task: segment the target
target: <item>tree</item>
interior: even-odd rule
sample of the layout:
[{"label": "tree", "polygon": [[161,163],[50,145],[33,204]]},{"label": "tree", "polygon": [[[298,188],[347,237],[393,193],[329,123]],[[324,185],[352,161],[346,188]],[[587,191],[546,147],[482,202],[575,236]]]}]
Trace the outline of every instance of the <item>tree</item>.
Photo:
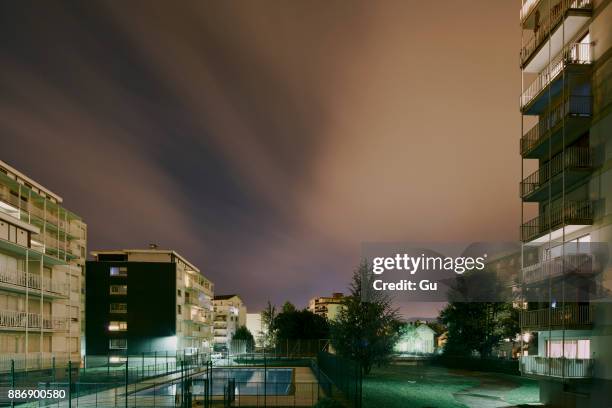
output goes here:
[{"label": "tree", "polygon": [[[455,285],[449,293],[449,304],[440,312],[439,321],[448,327],[448,339],[443,352],[449,355],[469,356],[475,353],[482,357],[489,357],[496,346],[505,338],[514,339],[520,331],[518,320],[518,312],[513,306],[511,302],[501,302],[509,296],[505,293],[508,289],[498,281],[495,274],[491,271],[486,269],[457,277]],[[484,300],[501,300],[492,302]]]},{"label": "tree", "polygon": [[339,355],[359,362],[365,375],[369,374],[373,366],[387,363],[391,358],[401,325],[398,318],[397,309],[393,308],[390,297],[383,292],[373,290],[372,284],[374,280],[370,265],[365,260],[354,272],[349,290],[351,294],[343,299],[343,306],[336,319],[331,322],[331,344]]},{"label": "tree", "polygon": [[236,330],[232,337],[232,342],[237,341],[246,342],[246,352],[252,352],[254,348],[254,342],[255,344],[254,338],[252,334],[246,326],[239,326]]},{"label": "tree", "polygon": [[266,308],[261,313],[262,324],[266,330],[262,334],[263,342],[263,346],[267,348],[273,346],[275,343],[275,320],[277,315],[276,312],[276,307],[268,300]]},{"label": "tree", "polygon": [[307,310],[294,310],[292,311],[282,311],[275,319],[276,338],[279,340],[314,340],[329,338],[329,325],[326,319]]},{"label": "tree", "polygon": [[294,312],[297,310],[296,308],[291,302],[287,301],[283,304],[282,308],[281,313],[285,313]]}]

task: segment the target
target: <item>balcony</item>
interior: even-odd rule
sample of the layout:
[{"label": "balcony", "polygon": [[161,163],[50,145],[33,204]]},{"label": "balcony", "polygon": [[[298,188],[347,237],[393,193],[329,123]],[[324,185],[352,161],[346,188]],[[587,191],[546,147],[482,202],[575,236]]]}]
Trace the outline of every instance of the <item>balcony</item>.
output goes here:
[{"label": "balcony", "polygon": [[568,275],[568,274],[589,275],[593,274],[593,259],[591,254],[570,254],[558,257],[532,265],[526,267],[522,269],[523,279],[524,283],[529,284],[541,282],[546,280]]},{"label": "balcony", "polygon": [[545,242],[545,234],[556,232],[555,230],[562,228],[566,228],[566,233],[574,232],[578,228],[568,228],[570,226],[576,227],[579,226],[592,225],[593,221],[592,207],[590,201],[566,201],[564,207],[557,206],[526,222],[521,225],[520,237],[523,242],[539,243],[540,241]]},{"label": "balcony", "polygon": [[571,186],[589,175],[592,169],[590,148],[586,147],[569,147],[564,151],[555,156],[549,161],[545,163],[536,171],[524,179],[520,184],[521,199],[527,202],[538,202],[554,196],[562,192],[564,188]]},{"label": "balcony", "polygon": [[66,283],[62,282],[58,282],[50,278],[32,274],[17,270],[5,268],[6,269],[0,269],[0,287],[22,293],[24,293],[28,290],[39,295],[42,289],[44,296],[55,297],[68,297],[68,287]]},{"label": "balcony", "polygon": [[594,359],[574,359],[559,357],[524,356],[520,358],[521,373],[528,375],[543,376],[565,378],[588,378],[592,377]]},{"label": "balcony", "polygon": [[[528,72],[540,72],[547,64],[549,60],[548,49],[552,55],[557,55],[562,49],[565,44],[563,44],[564,39],[570,39],[575,37],[584,24],[590,17],[593,7],[593,0],[560,0],[555,3],[541,20],[537,22],[533,21],[533,29],[532,34],[524,43],[520,52],[520,64],[521,68]],[[527,7],[530,12],[540,5],[532,5]],[[545,45],[550,41],[550,47]]]},{"label": "balcony", "polygon": [[586,329],[592,327],[593,305],[587,305],[569,304],[564,307],[550,308],[534,310],[521,310],[519,317],[520,321],[520,325],[523,330],[531,330],[535,331],[553,329]]},{"label": "balcony", "polygon": [[563,101],[556,104],[552,108],[541,115],[538,123],[528,130],[521,139],[520,144],[520,153],[525,158],[542,158],[546,157],[550,154],[555,154],[562,150],[563,144],[567,145],[573,142],[586,131],[589,127],[592,114],[592,96],[570,96]]},{"label": "balcony", "polygon": [[[563,91],[563,71],[580,74],[586,72],[584,67],[588,68],[593,61],[592,52],[592,44],[588,43],[575,43],[566,47],[560,54],[555,57],[522,94],[520,98],[520,107],[524,114],[537,114],[541,113],[547,105],[549,97],[554,98]],[[569,89],[570,94],[573,89]]]},{"label": "balcony", "polygon": [[46,316],[34,313],[30,313],[6,310],[0,310],[0,329],[15,330],[24,331],[26,328],[31,329],[41,329],[41,324],[43,330],[50,331],[63,331],[69,329],[67,318],[60,318],[46,315]]}]

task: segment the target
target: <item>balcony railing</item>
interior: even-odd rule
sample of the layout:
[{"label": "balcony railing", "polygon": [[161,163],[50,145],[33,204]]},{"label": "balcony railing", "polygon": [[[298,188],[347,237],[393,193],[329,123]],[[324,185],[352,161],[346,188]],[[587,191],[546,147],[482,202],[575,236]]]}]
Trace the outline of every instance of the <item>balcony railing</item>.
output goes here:
[{"label": "balcony railing", "polygon": [[539,189],[553,177],[561,173],[567,169],[586,169],[591,167],[591,156],[589,147],[570,147],[563,152],[555,156],[549,161],[544,164],[536,171],[527,177],[522,181],[520,186],[521,192],[521,197],[523,198]]},{"label": "balcony railing", "polygon": [[565,116],[588,117],[592,115],[592,96],[570,96],[563,102],[558,103],[540,117],[539,122],[529,129],[521,139],[521,154],[524,155],[529,151],[535,147],[548,136],[548,132],[562,121]]},{"label": "balcony railing", "polygon": [[564,307],[550,308],[535,310],[521,310],[520,315],[520,324],[523,329],[528,329],[569,328],[588,326],[592,324],[593,309],[593,305],[583,305],[571,304]]},{"label": "balcony railing", "polygon": [[539,2],[541,0],[524,0],[520,11],[520,18],[522,22],[525,18],[526,18]]},{"label": "balcony railing", "polygon": [[5,268],[0,270],[0,284],[8,284],[39,291],[42,290],[47,293],[65,296],[68,296],[68,288],[67,284],[63,282],[59,282],[47,277],[43,277],[22,271]]},{"label": "balcony railing", "polygon": [[568,273],[589,274],[593,272],[593,259],[591,254],[566,254],[568,255],[558,257],[532,265],[526,267],[522,269],[524,283],[530,283],[539,282],[546,279],[558,277]]},{"label": "balcony railing", "polygon": [[523,374],[568,378],[588,378],[592,377],[593,367],[593,359],[574,359],[559,357],[558,358],[538,356],[524,356],[520,358],[521,364],[521,370]]},{"label": "balcony railing", "polygon": [[60,318],[46,315],[46,316],[34,313],[30,313],[6,310],[0,310],[0,328],[15,329],[23,329],[27,328],[36,329],[40,329],[42,324],[42,330],[66,330],[68,327],[68,323],[66,318]]},{"label": "balcony railing", "polygon": [[564,206],[558,206],[553,208],[532,219],[521,225],[521,241],[529,241],[538,237],[556,228],[566,225],[590,225],[593,221],[592,207],[590,201],[567,201]]},{"label": "balcony railing", "polygon": [[552,60],[550,64],[545,68],[522,94],[520,100],[520,107],[523,108],[527,105],[547,87],[563,70],[567,65],[574,64],[589,64],[593,62],[592,51],[592,44],[588,43],[575,43],[568,46]]},{"label": "balcony railing", "polygon": [[550,31],[554,30],[557,25],[561,22],[563,17],[568,10],[591,10],[593,6],[593,0],[561,0],[551,8],[550,13],[540,21],[539,26],[533,31],[533,35],[523,46],[520,52],[520,57],[521,65],[524,65],[525,63],[538,48],[548,37]]}]

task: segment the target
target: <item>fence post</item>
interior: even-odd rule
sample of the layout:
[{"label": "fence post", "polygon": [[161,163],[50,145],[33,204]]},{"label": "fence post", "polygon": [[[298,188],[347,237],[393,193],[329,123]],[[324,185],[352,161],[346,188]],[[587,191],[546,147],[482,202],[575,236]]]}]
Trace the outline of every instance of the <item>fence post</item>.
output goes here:
[{"label": "fence post", "polygon": [[143,379],[144,381],[145,375],[145,361],[144,352],[142,352],[142,361],[141,359],[142,374],[141,379]]},{"label": "fence post", "polygon": [[264,407],[267,406],[267,361],[265,351],[264,354]]},{"label": "fence post", "polygon": [[165,354],[166,370],[166,376],[168,373],[168,353],[167,349]]},{"label": "fence post", "polygon": [[154,367],[155,367],[154,371],[154,375],[157,375],[158,368],[157,365],[157,351],[155,351],[154,354]]},{"label": "fence post", "polygon": [[56,381],[56,363],[55,356],[53,356],[52,359],[52,377],[54,384]]},{"label": "fence post", "polygon": [[[14,359],[11,359],[11,388],[14,389],[15,389],[15,363]],[[14,399],[11,399],[11,407],[14,407]]]},{"label": "fence post", "polygon": [[68,407],[71,408],[72,404],[72,362],[69,358],[68,365]]},{"label": "fence post", "polygon": [[126,363],[125,370],[125,408],[128,408],[128,393],[129,387],[128,389],[129,379],[129,354],[126,353],[126,358],[125,365]]}]

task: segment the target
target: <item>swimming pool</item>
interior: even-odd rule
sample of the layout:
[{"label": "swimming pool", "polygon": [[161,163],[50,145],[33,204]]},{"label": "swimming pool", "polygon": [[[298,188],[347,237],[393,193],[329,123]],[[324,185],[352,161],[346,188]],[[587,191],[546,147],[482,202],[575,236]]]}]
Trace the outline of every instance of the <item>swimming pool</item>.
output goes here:
[{"label": "swimming pool", "polygon": [[[291,392],[293,368],[270,368],[266,370],[262,368],[217,368],[212,370],[212,395],[223,395],[230,379],[235,380],[235,395],[287,395]],[[181,383],[169,383],[143,390],[136,393],[137,396],[171,396],[175,395],[180,384]],[[204,384],[202,380],[206,379],[206,374],[202,374],[194,377],[193,386],[193,395],[204,395]]]}]

